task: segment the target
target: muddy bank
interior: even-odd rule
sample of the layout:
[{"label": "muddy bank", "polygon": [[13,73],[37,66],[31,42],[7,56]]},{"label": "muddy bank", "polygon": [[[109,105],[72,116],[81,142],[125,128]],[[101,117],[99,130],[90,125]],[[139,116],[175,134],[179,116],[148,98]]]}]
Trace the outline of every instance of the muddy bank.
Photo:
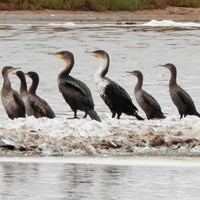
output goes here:
[{"label": "muddy bank", "polygon": [[134,156],[174,156],[178,157],[183,156],[189,156],[196,157],[200,156],[200,140],[197,134],[196,136],[187,135],[175,127],[170,127],[167,132],[165,131],[156,131],[150,128],[142,131],[143,132],[129,131],[124,131],[124,129],[115,128],[111,129],[109,134],[103,137],[99,136],[92,137],[90,136],[82,136],[61,134],[57,136],[46,133],[42,134],[36,130],[28,129],[1,129],[0,140],[0,156],[58,156],[81,155],[87,155],[91,156],[102,155],[108,155],[113,156],[117,155]]},{"label": "muddy bank", "polygon": [[0,11],[0,23],[16,22],[29,21],[29,22],[34,21],[60,21],[89,22],[93,23],[98,22],[98,23],[107,21],[111,22],[124,21],[148,21],[154,19],[158,20],[162,20],[167,19],[177,21],[200,21],[200,8],[188,8],[172,7],[168,7],[164,9],[146,10],[142,10],[131,12],[123,11],[125,12],[104,12],[82,11],[57,11],[53,10],[33,11]]}]

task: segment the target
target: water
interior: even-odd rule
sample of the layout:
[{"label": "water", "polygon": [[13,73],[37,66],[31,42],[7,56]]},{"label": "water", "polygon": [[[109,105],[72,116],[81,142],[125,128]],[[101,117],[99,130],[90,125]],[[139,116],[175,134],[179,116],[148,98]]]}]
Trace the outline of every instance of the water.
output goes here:
[{"label": "water", "polygon": [[[24,72],[32,70],[38,72],[40,76],[40,84],[38,90],[38,94],[46,99],[58,116],[63,115],[72,116],[73,114],[63,99],[57,88],[57,75],[63,66],[63,61],[50,54],[63,50],[68,50],[74,53],[75,59],[75,66],[70,74],[83,81],[88,85],[92,92],[97,112],[101,115],[109,110],[99,96],[93,81],[93,76],[99,65],[99,61],[86,52],[98,49],[105,49],[110,55],[111,63],[108,76],[125,88],[133,99],[133,101],[139,109],[139,113],[143,115],[142,111],[137,104],[134,98],[133,89],[136,82],[136,78],[124,72],[137,69],[142,71],[144,75],[144,89],[150,93],[157,99],[167,116],[177,115],[177,111],[169,96],[168,90],[169,70],[157,67],[160,64],[164,64],[168,62],[174,63],[178,69],[178,82],[190,93],[197,105],[197,108],[200,108],[198,101],[200,93],[198,86],[200,82],[198,75],[200,71],[199,67],[199,57],[198,53],[200,49],[199,45],[200,39],[199,29],[191,30],[184,26],[179,30],[169,28],[165,29],[155,27],[145,28],[136,25],[130,26],[117,26],[114,24],[96,25],[90,24],[86,25],[82,24],[80,25],[66,24],[39,22],[32,22],[32,24],[4,24],[0,25],[1,55],[1,66],[11,65],[21,67]],[[13,75],[11,75],[12,85],[16,90],[19,90],[19,80]],[[2,105],[0,105],[0,117],[7,118]],[[2,85],[2,78],[0,78],[0,85]],[[122,118],[127,118],[123,114]]]},{"label": "water", "polygon": [[[66,199],[75,200],[90,200],[95,199],[99,200],[103,199],[112,200],[120,200],[142,199],[144,200],[173,199],[171,200],[180,199],[186,200],[191,199],[199,199],[200,192],[199,191],[200,182],[199,178],[200,174],[199,169],[199,165],[189,165],[185,162],[165,161],[161,162],[157,160],[145,160],[125,159],[123,164],[123,159],[119,160],[115,158],[113,159],[100,159],[101,164],[97,164],[94,157],[92,163],[87,163],[88,158],[86,158],[86,163],[67,163],[67,158],[65,162],[55,159],[55,163],[51,163],[53,159],[48,162],[44,162],[36,159],[37,162],[3,162],[0,166],[0,185],[0,199],[19,199],[34,200],[38,199],[47,200],[53,199],[62,200]],[[106,164],[107,160],[114,160],[113,164]],[[114,164],[118,160],[117,165]],[[79,160],[75,158],[74,161]],[[127,160],[129,163],[127,166]]]},{"label": "water", "polygon": [[[3,130],[15,134],[6,138],[8,142],[24,142],[21,135],[19,141],[17,137],[21,132],[26,136],[24,140],[28,140],[28,133],[21,130],[33,129],[46,143],[38,142],[40,148],[52,148],[63,145],[63,139],[60,144],[57,139],[65,137],[69,135],[93,138],[100,138],[110,134],[113,127],[121,134],[114,137],[123,139],[125,143],[130,142],[126,132],[133,130],[140,132],[150,127],[158,131],[165,130],[167,137],[174,136],[181,129],[183,136],[188,134],[197,139],[200,125],[198,119],[189,117],[180,121],[175,107],[171,102],[168,91],[169,70],[157,67],[161,64],[169,62],[174,63],[178,69],[178,81],[190,94],[196,103],[196,107],[200,110],[199,98],[200,94],[199,86],[200,82],[199,54],[200,32],[198,28],[181,27],[177,28],[167,28],[143,27],[135,25],[131,26],[118,26],[114,24],[78,26],[54,23],[49,25],[44,22],[32,22],[32,24],[4,24],[0,25],[1,66],[10,65],[21,67],[24,72],[32,70],[38,72],[40,76],[40,83],[37,94],[46,99],[56,113],[57,118],[50,121],[45,119],[37,120],[31,118],[12,121],[8,120],[2,105],[0,105],[1,133],[3,134]],[[4,160],[0,163],[0,199],[44,199],[104,199],[113,200],[146,199],[150,200],[165,199],[199,199],[200,174],[198,166],[177,165],[157,164],[150,165],[146,163],[122,165],[118,163],[113,165],[113,158],[109,164],[105,163],[101,164],[82,162],[69,163],[56,161],[54,162],[43,162],[43,158],[35,163],[32,158],[28,161],[12,162]],[[130,118],[123,114],[121,122],[111,120],[109,111],[99,96],[92,80],[93,76],[100,63],[85,51],[92,51],[98,49],[104,49],[110,54],[111,64],[108,76],[125,88],[132,97],[141,114],[144,115],[133,97],[133,88],[137,80],[124,72],[139,69],[144,73],[144,88],[158,100],[165,114],[168,118],[163,121],[136,122],[133,120],[125,121]],[[85,82],[91,89],[95,103],[95,109],[105,120],[101,125],[87,120],[72,121],[65,119],[73,115],[60,94],[57,87],[57,75],[64,63],[51,54],[63,50],[73,51],[75,58],[75,65],[71,74]],[[12,87],[19,91],[19,80],[11,74]],[[173,134],[168,132],[170,128],[178,131]],[[50,142],[44,137],[50,137]],[[0,86],[3,81],[0,77]]]}]

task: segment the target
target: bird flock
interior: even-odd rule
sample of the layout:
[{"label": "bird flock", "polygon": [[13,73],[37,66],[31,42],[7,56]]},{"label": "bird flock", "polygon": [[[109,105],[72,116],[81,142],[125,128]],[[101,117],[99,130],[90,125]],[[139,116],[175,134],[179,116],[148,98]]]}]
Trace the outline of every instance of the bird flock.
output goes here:
[{"label": "bird flock", "polygon": [[[54,112],[47,102],[36,94],[36,92],[39,82],[39,77],[37,73],[32,71],[25,73],[17,68],[10,66],[6,66],[2,68],[3,84],[1,94],[1,98],[3,106],[9,118],[13,119],[21,117],[32,116],[39,118],[43,117],[52,118],[56,117]],[[89,53],[100,60],[100,65],[95,74],[94,75],[94,81],[100,96],[112,113],[112,118],[117,117],[119,120],[122,113],[136,117],[139,121],[145,119],[138,114],[138,109],[133,103],[131,98],[124,88],[123,88],[117,83],[106,77],[109,68],[110,60],[108,53],[103,50],[97,50]],[[85,118],[89,115],[91,119],[101,122],[100,117],[94,109],[94,103],[91,91],[85,83],[71,76],[70,73],[75,63],[73,53],[66,51],[61,51],[55,54],[66,63],[63,69],[58,75],[58,88],[66,102],[74,113],[73,118],[77,118],[77,111],[80,110],[85,113],[84,118]],[[160,66],[170,70],[171,74],[169,82],[169,90],[170,96],[180,115],[180,119],[189,115],[193,115],[200,116],[190,95],[177,84],[177,71],[175,65],[168,63]],[[141,71],[135,70],[126,72],[138,78],[134,90],[134,95],[137,102],[146,115],[147,119],[162,119],[166,118],[161,109],[161,107],[156,99],[149,93],[142,89],[143,83],[143,75]],[[15,71],[16,76],[20,79],[20,86],[19,93],[13,89],[9,78],[9,74]],[[31,87],[27,88],[26,76],[32,79]]]}]

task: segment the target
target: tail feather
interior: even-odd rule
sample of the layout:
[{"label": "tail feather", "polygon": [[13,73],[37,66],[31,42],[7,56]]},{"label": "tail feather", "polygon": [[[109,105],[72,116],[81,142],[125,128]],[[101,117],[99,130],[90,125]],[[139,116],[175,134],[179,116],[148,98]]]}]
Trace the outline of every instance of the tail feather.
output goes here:
[{"label": "tail feather", "polygon": [[134,115],[138,120],[144,120],[144,118],[143,118],[139,115],[138,114],[136,111]]},{"label": "tail feather", "polygon": [[200,113],[196,112],[196,114],[194,114],[200,118]]},{"label": "tail feather", "polygon": [[91,119],[94,120],[101,122],[101,120],[99,116],[98,115],[95,110],[90,110],[87,112]]}]

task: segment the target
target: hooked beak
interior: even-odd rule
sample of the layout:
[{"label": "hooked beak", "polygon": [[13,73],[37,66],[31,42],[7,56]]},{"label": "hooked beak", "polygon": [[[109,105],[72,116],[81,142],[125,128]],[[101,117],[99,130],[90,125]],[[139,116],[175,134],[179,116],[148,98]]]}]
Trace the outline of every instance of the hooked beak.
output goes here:
[{"label": "hooked beak", "polygon": [[16,74],[16,72],[13,72],[19,69],[22,69],[20,67],[16,67],[11,70],[12,72],[12,74]]}]

